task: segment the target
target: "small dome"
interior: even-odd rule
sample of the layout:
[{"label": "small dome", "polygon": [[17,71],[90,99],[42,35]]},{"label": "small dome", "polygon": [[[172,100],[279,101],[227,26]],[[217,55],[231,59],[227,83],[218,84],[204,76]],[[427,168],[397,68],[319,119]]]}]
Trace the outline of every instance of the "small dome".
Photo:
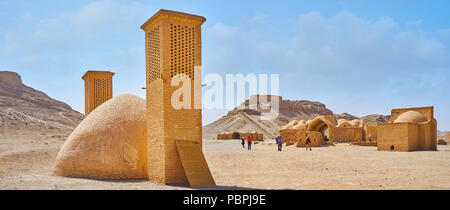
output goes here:
[{"label": "small dome", "polygon": [[346,127],[348,128],[352,128],[355,126],[353,125],[348,121],[346,120],[340,120],[337,126],[337,127],[342,128]]},{"label": "small dome", "polygon": [[299,123],[292,127],[292,129],[303,129],[307,127],[306,122],[303,122],[302,124],[301,120]]},{"label": "small dome", "polygon": [[340,119],[336,121],[339,123],[337,124],[339,124],[343,122],[350,122],[346,119]]},{"label": "small dome", "polygon": [[297,120],[294,120],[290,122],[286,125],[281,128],[283,129],[292,129],[296,124],[297,126],[298,122]]},{"label": "small dome", "polygon": [[362,120],[358,119],[353,119],[355,120],[350,121],[350,123],[353,127],[358,128],[359,127],[363,127],[363,125]]},{"label": "small dome", "polygon": [[395,123],[422,123],[428,121],[428,119],[420,113],[415,111],[407,111],[399,116],[394,122]]}]

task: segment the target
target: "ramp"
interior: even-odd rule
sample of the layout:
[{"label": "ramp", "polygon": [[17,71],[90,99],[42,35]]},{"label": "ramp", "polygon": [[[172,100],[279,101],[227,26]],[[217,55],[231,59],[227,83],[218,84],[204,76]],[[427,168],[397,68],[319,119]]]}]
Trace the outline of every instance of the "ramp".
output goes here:
[{"label": "ramp", "polygon": [[256,129],[264,135],[264,137],[266,137],[270,139],[277,137],[278,136],[272,133],[262,126],[257,122],[250,118],[246,113],[240,112],[239,111],[239,116],[241,116],[241,120],[242,119],[248,123],[252,124]]},{"label": "ramp", "polygon": [[191,187],[210,187],[215,186],[215,182],[213,178],[202,151],[201,145],[199,142],[189,141],[176,141],[176,144],[179,156],[186,175],[188,179],[189,183]]}]

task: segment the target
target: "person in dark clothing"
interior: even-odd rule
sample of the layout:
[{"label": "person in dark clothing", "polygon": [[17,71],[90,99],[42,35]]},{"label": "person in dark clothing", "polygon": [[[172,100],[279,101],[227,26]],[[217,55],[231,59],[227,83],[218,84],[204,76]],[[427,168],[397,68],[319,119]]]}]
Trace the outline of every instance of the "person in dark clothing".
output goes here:
[{"label": "person in dark clothing", "polygon": [[280,136],[278,136],[277,141],[278,147],[278,151],[282,151],[282,137]]},{"label": "person in dark clothing", "polygon": [[245,138],[243,136],[241,140],[243,141],[241,143],[243,148],[245,148]]},{"label": "person in dark clothing", "polygon": [[248,146],[248,150],[251,150],[252,140],[252,139],[249,135],[247,139]]},{"label": "person in dark clothing", "polygon": [[276,144],[278,144],[278,137],[274,137],[276,138],[274,139]]},{"label": "person in dark clothing", "polygon": [[310,151],[312,151],[311,146],[311,138],[310,140],[308,133],[306,136],[306,150],[307,152],[309,146]]}]

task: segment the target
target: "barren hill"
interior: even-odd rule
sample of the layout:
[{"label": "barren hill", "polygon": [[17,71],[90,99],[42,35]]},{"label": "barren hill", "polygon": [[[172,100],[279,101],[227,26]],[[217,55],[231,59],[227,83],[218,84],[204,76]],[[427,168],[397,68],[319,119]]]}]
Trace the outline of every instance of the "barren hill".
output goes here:
[{"label": "barren hill", "polygon": [[334,115],[337,120],[341,119],[345,119],[350,121],[353,120],[358,119],[358,117],[352,115],[347,113],[344,113],[340,114],[334,114]]},{"label": "barren hill", "polygon": [[60,130],[66,133],[73,130],[83,118],[82,114],[74,110],[67,104],[51,98],[43,92],[34,89],[23,84],[20,75],[14,72],[0,71],[0,129],[4,131],[15,131],[41,129],[51,129],[56,131]]},{"label": "barren hill", "polygon": [[376,125],[387,122],[390,118],[390,115],[368,115],[360,118],[360,119],[364,120],[364,123],[369,125],[376,124]]}]

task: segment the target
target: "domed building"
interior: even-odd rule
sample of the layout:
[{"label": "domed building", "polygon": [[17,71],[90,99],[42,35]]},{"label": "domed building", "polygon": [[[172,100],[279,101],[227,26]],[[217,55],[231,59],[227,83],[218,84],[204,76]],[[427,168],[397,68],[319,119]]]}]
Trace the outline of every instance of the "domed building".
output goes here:
[{"label": "domed building", "polygon": [[124,94],[115,97],[107,101],[96,108],[90,113],[86,117],[75,129],[68,138],[59,152],[56,161],[53,174],[59,176],[101,179],[136,179],[147,178],[147,168],[146,113],[146,103],[144,99],[130,94]]},{"label": "domed building", "polygon": [[317,147],[327,143],[327,141],[334,142],[360,142],[365,140],[365,133],[363,121],[359,119],[350,121],[343,119],[337,121],[333,115],[326,116],[318,116],[311,120],[306,121],[304,120],[299,121],[295,120],[291,121],[280,129],[280,134],[284,142],[297,142],[297,147],[304,147],[305,145],[307,135],[309,136],[312,142],[311,147]]},{"label": "domed building", "polygon": [[437,150],[437,122],[434,118],[434,112],[433,107],[418,107],[416,108],[393,109],[391,113],[391,119],[386,123],[378,126],[377,131],[377,144],[378,150],[391,151],[408,151],[431,150]]},{"label": "domed building", "polygon": [[337,127],[342,128],[351,128],[355,127],[350,123],[351,122],[345,119],[340,119],[342,120],[338,120],[338,124]]}]

